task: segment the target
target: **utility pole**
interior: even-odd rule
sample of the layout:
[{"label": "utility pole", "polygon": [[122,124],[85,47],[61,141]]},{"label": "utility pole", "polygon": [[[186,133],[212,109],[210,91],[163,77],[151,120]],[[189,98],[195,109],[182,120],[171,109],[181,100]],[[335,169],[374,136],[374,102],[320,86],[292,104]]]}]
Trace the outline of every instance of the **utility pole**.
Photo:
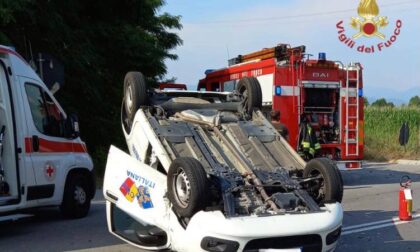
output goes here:
[{"label": "utility pole", "polygon": [[39,58],[37,60],[39,63],[39,73],[42,80],[44,80],[43,71],[43,62],[46,61],[42,58],[42,54],[41,53],[37,54],[39,55]]}]

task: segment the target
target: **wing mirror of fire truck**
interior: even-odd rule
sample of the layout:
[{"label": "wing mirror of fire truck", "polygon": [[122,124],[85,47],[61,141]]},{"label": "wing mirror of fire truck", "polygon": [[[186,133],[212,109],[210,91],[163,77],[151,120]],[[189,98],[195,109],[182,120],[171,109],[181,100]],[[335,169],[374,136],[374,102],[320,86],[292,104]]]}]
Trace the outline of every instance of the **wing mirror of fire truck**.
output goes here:
[{"label": "wing mirror of fire truck", "polygon": [[410,131],[409,127],[408,122],[404,122],[401,127],[400,129],[399,142],[401,146],[406,146],[408,143],[410,135]]},{"label": "wing mirror of fire truck", "polygon": [[79,127],[79,123],[78,118],[76,114],[69,114],[65,120],[65,131],[66,137],[74,139],[75,138],[79,137],[80,133]]}]

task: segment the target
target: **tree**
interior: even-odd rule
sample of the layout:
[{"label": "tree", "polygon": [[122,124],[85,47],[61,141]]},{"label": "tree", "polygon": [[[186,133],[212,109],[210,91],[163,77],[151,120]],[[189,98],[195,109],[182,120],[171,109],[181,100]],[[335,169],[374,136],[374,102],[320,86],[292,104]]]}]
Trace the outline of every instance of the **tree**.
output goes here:
[{"label": "tree", "polygon": [[120,125],[120,111],[124,74],[129,71],[142,71],[152,83],[163,77],[166,72],[165,60],[178,58],[169,51],[181,44],[181,40],[173,30],[181,29],[180,16],[173,16],[167,13],[157,14],[160,7],[164,5],[164,0],[106,0],[102,1],[90,0],[55,1],[45,0],[0,0],[0,44],[13,45],[27,60],[33,52],[46,52],[53,55],[64,63],[66,76],[64,88],[56,94],[67,112],[76,111],[79,116],[82,136],[87,143],[89,151],[94,157],[97,167],[103,169],[103,162],[110,144],[125,146]]},{"label": "tree", "polygon": [[420,98],[419,96],[415,96],[411,98],[409,102],[409,106],[418,107],[420,107]]},{"label": "tree", "polygon": [[395,107],[395,105],[391,102],[387,102],[385,98],[380,98],[382,99],[379,99],[374,102],[373,102],[371,106],[380,107]]},{"label": "tree", "polygon": [[364,106],[366,107],[370,105],[370,104],[367,98],[365,97],[363,97],[364,101]]}]

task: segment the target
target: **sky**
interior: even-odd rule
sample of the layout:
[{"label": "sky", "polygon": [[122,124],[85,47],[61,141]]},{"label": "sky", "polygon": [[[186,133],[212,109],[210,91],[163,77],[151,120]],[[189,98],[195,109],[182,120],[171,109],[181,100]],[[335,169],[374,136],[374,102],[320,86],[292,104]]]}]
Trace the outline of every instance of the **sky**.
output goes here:
[{"label": "sky", "polygon": [[195,89],[199,79],[203,78],[206,69],[217,69],[226,67],[228,58],[284,43],[294,46],[305,45],[308,53],[313,54],[315,59],[319,52],[325,52],[329,60],[339,60],[344,63],[359,62],[364,66],[364,94],[371,100],[384,97],[399,104],[408,102],[409,98],[420,93],[420,0],[377,0],[380,10],[379,16],[388,17],[389,25],[379,30],[387,37],[383,40],[379,38],[360,38],[355,41],[357,45],[376,45],[381,42],[385,43],[393,35],[397,20],[402,20],[401,32],[391,46],[379,52],[377,46],[374,54],[361,53],[347,47],[338,39],[339,34],[336,25],[339,21],[344,20],[345,33],[349,38],[358,32],[350,26],[351,17],[358,17],[357,8],[360,1],[302,0],[261,0],[257,1],[243,0],[214,0],[208,1],[186,0],[167,0],[167,4],[159,11],[181,16],[182,30],[176,31],[183,41],[182,45],[172,51],[180,57],[175,61],[167,61],[167,78],[176,77],[178,83],[186,83],[190,89]]}]

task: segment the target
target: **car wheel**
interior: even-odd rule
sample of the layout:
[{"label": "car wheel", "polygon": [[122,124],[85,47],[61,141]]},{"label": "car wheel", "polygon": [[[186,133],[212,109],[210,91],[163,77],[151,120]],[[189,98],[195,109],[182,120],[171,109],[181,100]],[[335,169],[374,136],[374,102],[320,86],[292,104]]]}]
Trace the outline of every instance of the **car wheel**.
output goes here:
[{"label": "car wheel", "polygon": [[128,119],[132,122],[137,111],[141,106],[145,106],[147,103],[147,87],[145,79],[143,74],[139,72],[128,72],[125,77],[124,82],[124,106],[126,114]]},{"label": "car wheel", "polygon": [[324,158],[317,158],[309,161],[306,166],[303,173],[303,178],[319,177],[319,179],[309,182],[308,188],[308,192],[314,199],[318,204],[341,202],[343,195],[343,184],[340,172],[337,167],[330,159]]},{"label": "car wheel", "polygon": [[168,197],[171,202],[176,213],[183,217],[191,218],[196,212],[204,209],[208,205],[209,199],[209,183],[206,172],[199,161],[193,158],[187,157],[183,157],[174,160],[171,165],[168,172],[167,186],[168,190]]},{"label": "car wheel", "polygon": [[63,199],[60,209],[63,215],[68,218],[80,218],[84,217],[88,214],[90,207],[89,186],[87,178],[81,174],[75,174],[68,178],[64,192]]},{"label": "car wheel", "polygon": [[123,97],[123,101],[121,107],[121,121],[123,128],[127,134],[130,134],[131,130],[132,124],[131,120],[128,117],[127,112],[125,106],[125,100]]},{"label": "car wheel", "polygon": [[242,95],[243,99],[242,103],[244,112],[250,115],[251,115],[255,108],[260,109],[262,108],[262,93],[260,84],[258,80],[254,77],[245,77],[240,80],[237,85],[236,89],[238,93]]}]

